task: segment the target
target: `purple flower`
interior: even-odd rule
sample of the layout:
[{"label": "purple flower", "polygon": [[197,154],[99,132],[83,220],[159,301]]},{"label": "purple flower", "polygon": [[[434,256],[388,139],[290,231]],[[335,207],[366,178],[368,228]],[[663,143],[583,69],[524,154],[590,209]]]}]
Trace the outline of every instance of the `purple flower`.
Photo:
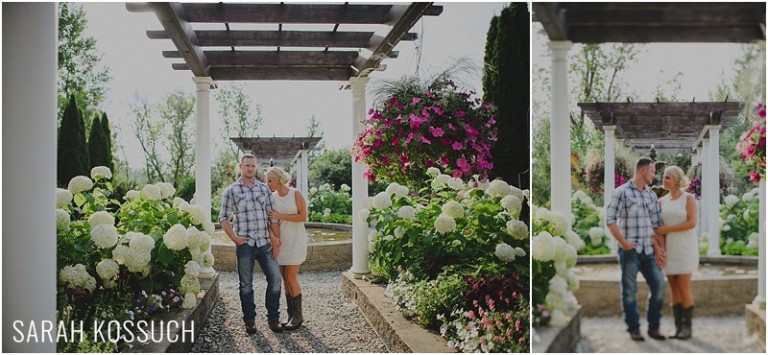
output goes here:
[{"label": "purple flower", "polygon": [[405,141],[405,143],[409,143],[413,138],[414,134],[415,133],[411,132],[406,136]]},{"label": "purple flower", "polygon": [[459,111],[456,111],[456,116],[460,118],[464,118],[465,116],[465,112],[461,110],[457,110]]},{"label": "purple flower", "polygon": [[439,137],[443,136],[444,132],[442,128],[436,127],[438,128],[432,127],[429,128],[429,129],[431,133],[434,137]]},{"label": "purple flower", "polygon": [[440,107],[436,106],[432,106],[431,109],[436,113],[439,115],[443,115],[443,111]]},{"label": "purple flower", "polygon": [[464,146],[459,141],[455,141],[452,145],[452,149],[456,151],[459,151],[464,149]]}]

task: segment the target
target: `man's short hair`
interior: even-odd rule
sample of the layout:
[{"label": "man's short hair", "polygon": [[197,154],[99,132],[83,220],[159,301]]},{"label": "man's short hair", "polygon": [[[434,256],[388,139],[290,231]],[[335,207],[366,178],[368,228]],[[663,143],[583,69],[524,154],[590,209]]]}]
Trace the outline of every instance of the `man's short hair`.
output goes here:
[{"label": "man's short hair", "polygon": [[256,160],[256,157],[252,154],[244,154],[240,159],[240,163],[242,164],[245,159],[252,159]]},{"label": "man's short hair", "polygon": [[646,167],[654,163],[655,162],[651,159],[647,157],[641,157],[636,161],[635,166],[635,175],[642,168]]}]

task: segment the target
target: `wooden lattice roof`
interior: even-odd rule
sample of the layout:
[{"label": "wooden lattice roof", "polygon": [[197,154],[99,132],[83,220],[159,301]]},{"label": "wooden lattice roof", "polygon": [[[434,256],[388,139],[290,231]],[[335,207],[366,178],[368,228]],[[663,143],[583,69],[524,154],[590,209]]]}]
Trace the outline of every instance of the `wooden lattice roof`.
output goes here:
[{"label": "wooden lattice roof", "polygon": [[698,145],[702,138],[708,137],[707,125],[719,125],[722,129],[727,128],[740,113],[743,105],[738,102],[646,103],[577,103],[585,115],[590,118],[596,128],[602,130],[605,125],[616,126],[616,136],[624,140],[624,146],[640,151],[647,151],[653,146],[660,153],[674,153],[683,152],[690,153]]},{"label": "wooden lattice roof", "polygon": [[[163,51],[163,57],[183,59],[184,63],[172,63],[174,70],[191,70],[194,76],[210,77],[214,80],[347,80],[353,77],[367,77],[373,70],[382,69],[381,61],[388,57],[397,57],[397,52],[392,49],[402,40],[416,40],[416,33],[407,32],[423,15],[436,16],[442,13],[442,6],[433,6],[431,2],[405,3],[392,5],[366,4],[298,4],[294,3],[264,4],[229,3],[126,3],[127,10],[134,12],[154,11],[165,30],[147,30],[147,36],[152,39],[171,39],[176,47],[175,51]],[[382,28],[388,29],[383,35],[376,32]]]},{"label": "wooden lattice roof", "polygon": [[249,152],[255,156],[258,162],[263,168],[268,166],[271,160],[275,166],[286,167],[290,165],[299,150],[312,150],[322,138],[320,137],[239,137],[237,138],[229,138],[244,152]]},{"label": "wooden lattice roof", "polygon": [[748,43],[757,40],[765,40],[765,22],[766,6],[765,2],[742,3],[736,2],[707,3],[701,2],[675,3],[622,2],[606,3],[575,3],[563,2],[549,3],[533,2],[533,21],[541,22],[550,39],[556,41],[571,41],[575,43],[635,42],[639,43],[662,42],[713,42]]}]

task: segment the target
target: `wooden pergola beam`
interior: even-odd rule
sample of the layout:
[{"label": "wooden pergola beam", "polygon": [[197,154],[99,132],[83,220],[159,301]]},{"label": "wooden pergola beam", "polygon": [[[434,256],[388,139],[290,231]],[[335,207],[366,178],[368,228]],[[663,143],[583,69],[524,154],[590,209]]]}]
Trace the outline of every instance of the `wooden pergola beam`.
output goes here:
[{"label": "wooden pergola beam", "polygon": [[[202,47],[211,46],[256,47],[323,47],[346,48],[363,48],[374,49],[383,40],[382,36],[374,35],[374,32],[345,32],[339,31],[335,32],[311,31],[211,31],[195,31],[198,45]],[[169,39],[165,31],[149,30],[146,35],[151,39]],[[402,41],[412,41],[417,39],[417,33],[410,32],[403,36]]]},{"label": "wooden pergola beam", "polygon": [[709,25],[669,25],[649,27],[642,25],[630,25],[622,24],[611,26],[608,32],[604,26],[578,26],[572,25],[568,27],[569,40],[580,43],[597,43],[614,42],[637,43],[662,43],[695,42],[722,43],[748,42],[761,36],[761,28],[756,25],[723,25],[719,26]]},{"label": "wooden pergola beam", "polygon": [[541,23],[549,37],[553,41],[563,41],[568,40],[567,26],[565,20],[565,12],[558,3],[535,2],[532,4],[533,12],[533,20]]},{"label": "wooden pergola beam", "polygon": [[[355,51],[330,51],[328,52],[316,51],[209,51],[203,51],[210,65],[214,67],[231,66],[251,66],[258,62],[258,66],[267,65],[277,66],[282,65],[314,65],[319,67],[336,66],[349,66],[352,61],[359,56],[359,52]],[[163,56],[167,58],[181,58],[181,53],[174,51],[164,51]]]},{"label": "wooden pergola beam", "polygon": [[[186,15],[185,19],[190,22],[198,22],[209,23],[213,22],[244,23],[321,24],[385,24],[388,20],[387,16],[393,6],[400,5],[340,4],[250,4],[226,3],[211,4],[203,3],[183,3]],[[439,15],[442,11],[441,6],[424,12],[423,15]]]},{"label": "wooden pergola beam", "polygon": [[150,3],[162,25],[169,36],[195,76],[201,77],[210,76],[209,65],[207,60],[204,54],[197,44],[196,36],[190,24],[186,21],[182,20],[184,17],[183,9],[179,3]]},{"label": "wooden pergola beam", "polygon": [[352,70],[349,66],[339,67],[301,66],[283,66],[236,67],[215,67],[211,68],[211,75],[218,80],[325,80],[344,81],[349,79],[353,74]]}]

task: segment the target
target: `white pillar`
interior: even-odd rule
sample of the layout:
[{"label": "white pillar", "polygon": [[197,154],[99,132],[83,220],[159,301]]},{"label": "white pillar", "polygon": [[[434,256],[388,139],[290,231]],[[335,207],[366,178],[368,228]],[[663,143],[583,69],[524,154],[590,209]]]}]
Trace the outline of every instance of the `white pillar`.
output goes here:
[{"label": "white pillar", "polygon": [[570,136],[569,103],[567,54],[572,45],[571,41],[556,41],[548,43],[552,56],[552,67],[551,96],[552,104],[550,128],[551,165],[551,209],[562,213],[570,218],[571,212]]},{"label": "white pillar", "polygon": [[[710,208],[709,200],[711,196],[711,192],[707,191],[709,178],[708,169],[710,169],[709,162],[709,138],[703,138],[702,141],[701,154],[700,181],[700,190],[701,194],[700,196],[701,218],[698,224],[701,226],[702,233],[709,233],[709,226],[705,220],[708,215],[708,211]],[[708,238],[708,243],[712,240]]]},{"label": "white pillar", "polygon": [[42,320],[56,322],[56,225],[55,198],[57,155],[56,143],[57,93],[57,3],[3,3],[2,34],[3,52],[2,71],[3,101],[2,116],[3,202],[6,206],[2,212],[3,280],[2,315],[4,352],[56,352],[55,342],[31,340],[17,343],[12,338],[20,336],[13,329],[13,321],[23,321],[21,329],[26,340],[30,323],[34,321],[39,336]]},{"label": "white pillar", "polygon": [[[605,138],[604,167],[604,192],[603,197],[604,205],[603,209],[607,211],[607,207],[610,202],[612,194],[615,188],[615,151],[614,142],[615,126],[603,126]],[[618,244],[614,238],[608,238],[608,245],[612,253],[617,251]],[[610,236],[610,232],[606,225],[604,227],[604,231],[605,235]]]},{"label": "white pillar", "polygon": [[766,185],[765,176],[763,176],[759,185],[759,229],[758,278],[758,293],[755,299],[755,303],[762,303],[764,306],[766,299]]},{"label": "white pillar", "polygon": [[[352,208],[353,234],[353,261],[351,270],[355,277],[359,278],[366,274],[370,273],[368,262],[369,261],[368,246],[368,224],[361,221],[358,219],[359,211],[365,207],[368,196],[368,188],[367,181],[363,176],[366,168],[363,164],[355,162],[352,157],[352,192],[353,204]],[[352,87],[353,99],[353,137],[359,136],[365,129],[364,123],[366,111],[365,95],[366,87],[369,78],[365,77],[363,78],[351,78],[350,81]]]},{"label": "white pillar", "polygon": [[709,163],[711,167],[709,170],[709,195],[710,193],[707,221],[709,225],[709,242],[708,255],[722,255],[719,244],[720,238],[720,219],[719,215],[720,209],[720,195],[719,172],[720,168],[719,163],[719,133],[720,125],[708,126],[710,139],[709,158]]},{"label": "white pillar", "polygon": [[309,192],[308,183],[308,178],[309,174],[308,169],[308,150],[301,150],[300,155],[301,179],[297,181],[300,190],[304,196],[308,196],[308,190]]},{"label": "white pillar", "polygon": [[[211,175],[210,171],[211,167],[210,130],[210,87],[213,80],[209,77],[194,77],[193,80],[196,85],[197,99],[196,98],[197,114],[197,120],[196,127],[197,135],[195,155],[195,175],[196,181],[195,198],[196,204],[202,208],[204,213],[204,217],[206,221],[211,221]],[[211,267],[206,267],[201,270],[199,278],[212,278],[216,271]],[[210,245],[207,252],[211,251]]]},{"label": "white pillar", "polygon": [[[701,235],[705,229],[702,225],[703,217],[703,200],[700,198],[696,200],[697,206],[697,219],[698,223],[696,225],[696,231],[697,237]],[[692,157],[691,168],[697,164],[702,161],[702,152],[703,148],[700,146],[695,147],[695,153]]]}]

